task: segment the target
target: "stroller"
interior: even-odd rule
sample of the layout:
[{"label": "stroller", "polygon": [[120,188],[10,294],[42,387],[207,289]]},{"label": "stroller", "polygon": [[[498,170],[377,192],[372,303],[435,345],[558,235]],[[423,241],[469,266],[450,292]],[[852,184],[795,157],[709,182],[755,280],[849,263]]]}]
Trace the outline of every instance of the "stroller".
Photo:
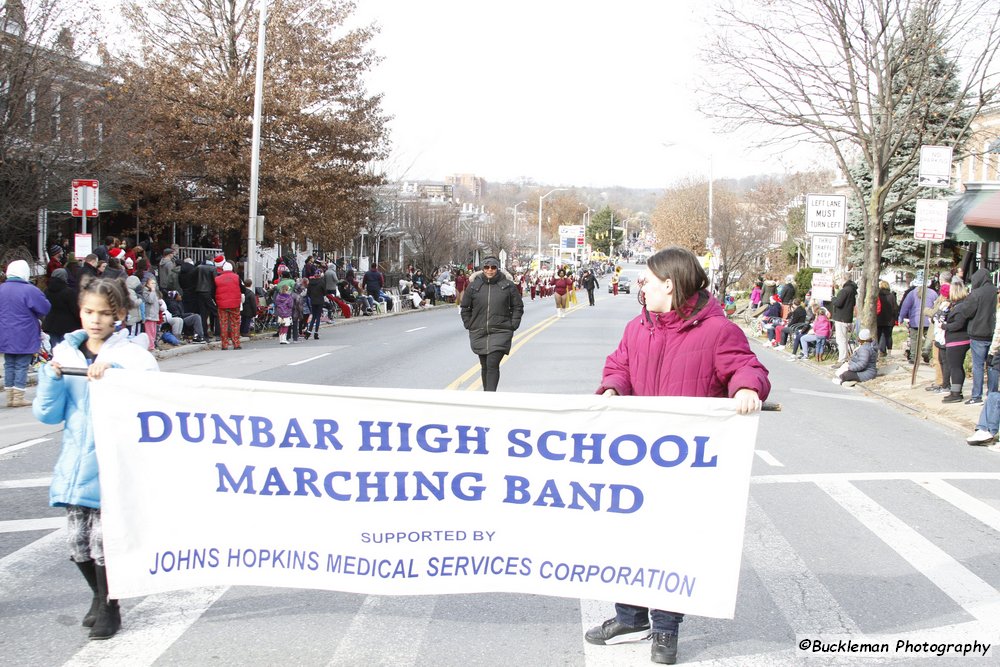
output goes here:
[{"label": "stroller", "polygon": [[262,302],[258,303],[257,312],[254,318],[251,326],[256,333],[260,333],[267,329],[277,327],[277,319],[274,314],[273,305],[267,305]]},{"label": "stroller", "polygon": [[40,346],[38,351],[32,357],[29,368],[37,372],[39,367],[49,362],[52,358],[52,350],[51,341],[49,335],[43,331],[40,335]]}]

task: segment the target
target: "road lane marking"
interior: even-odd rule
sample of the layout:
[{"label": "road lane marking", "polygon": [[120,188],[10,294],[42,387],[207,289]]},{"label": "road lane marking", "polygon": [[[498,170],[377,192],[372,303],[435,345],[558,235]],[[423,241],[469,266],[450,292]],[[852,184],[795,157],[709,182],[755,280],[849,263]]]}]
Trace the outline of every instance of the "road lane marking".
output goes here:
[{"label": "road lane marking", "polygon": [[790,627],[800,634],[836,633],[841,634],[860,633],[860,627],[819,579],[758,503],[752,497],[748,501],[744,545],[744,553],[748,562]]},{"label": "road lane marking", "polygon": [[305,364],[325,357],[330,355],[331,353],[327,352],[307,359],[287,364],[290,366],[295,366]]},{"label": "road lane marking", "polygon": [[0,430],[17,429],[21,429],[34,426],[38,426],[40,422],[34,421],[32,422],[23,423],[19,423],[4,425],[0,426]]},{"label": "road lane marking", "polygon": [[123,614],[123,630],[111,641],[90,641],[63,665],[66,667],[88,667],[100,665],[125,665],[136,667],[153,665],[229,588],[229,586],[189,589],[148,596],[133,608]]},{"label": "road lane marking", "polygon": [[42,530],[48,530],[62,528],[66,523],[66,518],[64,516],[35,519],[9,520],[4,520],[0,521],[0,534],[5,533],[24,532]]},{"label": "road lane marking", "polygon": [[988,504],[972,496],[941,479],[924,479],[916,478],[914,481],[938,497],[954,506],[966,514],[976,519],[996,531],[1000,532],[1000,511]]},{"label": "road lane marking", "polygon": [[768,464],[775,467],[784,467],[784,465],[768,452],[763,450],[756,450],[755,454]]},{"label": "road lane marking", "polygon": [[41,443],[50,441],[52,438],[40,438],[31,440],[0,449],[0,456],[24,449]]},{"label": "road lane marking", "polygon": [[10,597],[17,588],[30,586],[33,581],[47,571],[60,565],[65,565],[67,557],[65,520],[64,518],[60,528],[0,559],[0,597]]},{"label": "road lane marking", "polygon": [[[451,597],[427,595],[402,597],[392,596],[367,596],[357,611],[327,665],[331,667],[353,667],[357,665],[397,665],[404,666],[421,664],[420,652],[427,629],[434,620],[434,611],[438,597],[450,601]],[[385,642],[373,641],[372,637],[387,637],[406,636],[410,641],[394,642],[388,649]]]},{"label": "road lane marking", "polygon": [[792,388],[788,391],[792,393],[821,397],[825,399],[834,399],[872,403],[878,402],[875,399],[859,395],[846,394],[841,392],[829,392]]},{"label": "road lane marking", "polygon": [[987,480],[1000,480],[1000,472],[948,472],[874,472],[818,473],[775,475],[752,476],[750,480],[752,484],[793,483],[813,483],[859,481],[913,481],[931,479],[964,479]]},{"label": "road lane marking", "polygon": [[405,333],[409,333],[418,331],[428,328],[425,326],[421,326],[423,327],[419,327],[405,331]]},{"label": "road lane marking", "polygon": [[40,477],[38,478],[29,478],[13,480],[0,481],[0,488],[31,488],[46,487],[51,484],[51,477]]},{"label": "road lane marking", "polygon": [[[477,364],[469,369],[458,378],[446,387],[447,390],[453,390],[457,389],[475,375],[481,372],[481,366]],[[523,332],[515,334],[511,341],[516,342],[541,327],[553,323],[557,318],[554,314]],[[477,381],[481,384],[481,378]]]},{"label": "road lane marking", "polygon": [[[536,335],[560,319],[557,315],[552,315],[533,326],[522,334],[515,335],[512,341],[513,345],[510,352],[501,359],[500,365],[501,369],[513,355]],[[450,384],[446,389],[457,389],[476,374],[481,372],[481,366],[475,364],[458,379]],[[482,389],[482,380],[481,375],[474,378],[471,384],[464,389],[468,391],[477,391]],[[580,304],[575,307],[566,311],[571,312],[582,307]]]},{"label": "road lane marking", "polygon": [[966,568],[955,559],[861,491],[849,481],[817,481],[817,486],[894,551],[913,568],[953,600],[973,618],[985,622],[1000,616],[1000,592]]}]

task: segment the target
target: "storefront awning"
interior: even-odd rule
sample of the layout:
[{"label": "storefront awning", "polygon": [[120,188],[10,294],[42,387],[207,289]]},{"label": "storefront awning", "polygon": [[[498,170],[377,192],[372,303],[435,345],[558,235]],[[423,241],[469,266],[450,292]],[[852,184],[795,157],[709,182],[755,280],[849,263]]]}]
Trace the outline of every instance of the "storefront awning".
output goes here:
[{"label": "storefront awning", "polygon": [[958,242],[1000,242],[1000,183],[967,183],[965,193],[949,203],[947,234],[948,239]]},{"label": "storefront awning", "polygon": [[[99,212],[103,213],[117,211],[124,211],[129,210],[119,202],[109,191],[110,190],[102,185],[99,191],[99,199],[98,206]],[[54,199],[49,202],[47,208],[50,213],[61,213],[70,214],[71,210],[71,200],[68,186],[64,197],[59,197]]]}]

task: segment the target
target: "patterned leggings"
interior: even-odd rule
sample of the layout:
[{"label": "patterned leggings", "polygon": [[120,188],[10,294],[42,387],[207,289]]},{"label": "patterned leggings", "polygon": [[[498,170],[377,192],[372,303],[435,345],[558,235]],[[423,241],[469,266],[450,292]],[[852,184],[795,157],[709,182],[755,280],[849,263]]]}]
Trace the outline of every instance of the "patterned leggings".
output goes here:
[{"label": "patterned leggings", "polygon": [[219,313],[221,337],[221,345],[222,349],[226,349],[230,344],[234,347],[240,347],[240,308],[230,308],[224,309],[220,308]]},{"label": "patterned leggings", "polygon": [[69,505],[67,509],[67,536],[72,561],[80,563],[93,560],[100,566],[105,566],[105,561],[103,547],[103,534],[100,510],[81,506]]}]

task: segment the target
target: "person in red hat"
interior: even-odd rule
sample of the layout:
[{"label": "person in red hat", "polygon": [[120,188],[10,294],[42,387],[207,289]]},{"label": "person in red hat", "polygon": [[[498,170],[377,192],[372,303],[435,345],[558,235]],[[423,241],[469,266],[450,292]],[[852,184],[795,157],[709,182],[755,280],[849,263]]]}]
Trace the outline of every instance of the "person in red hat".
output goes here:
[{"label": "person in red hat", "polygon": [[217,274],[222,274],[223,270],[226,260],[225,255],[221,253],[216,255],[213,259]]},{"label": "person in red hat", "polygon": [[[782,323],[781,312],[782,314],[782,303],[780,297],[776,295],[772,295],[769,299],[769,304],[765,311],[760,316],[761,331],[766,334],[769,328],[772,329],[777,324]],[[770,344],[770,340],[767,342]]]}]

